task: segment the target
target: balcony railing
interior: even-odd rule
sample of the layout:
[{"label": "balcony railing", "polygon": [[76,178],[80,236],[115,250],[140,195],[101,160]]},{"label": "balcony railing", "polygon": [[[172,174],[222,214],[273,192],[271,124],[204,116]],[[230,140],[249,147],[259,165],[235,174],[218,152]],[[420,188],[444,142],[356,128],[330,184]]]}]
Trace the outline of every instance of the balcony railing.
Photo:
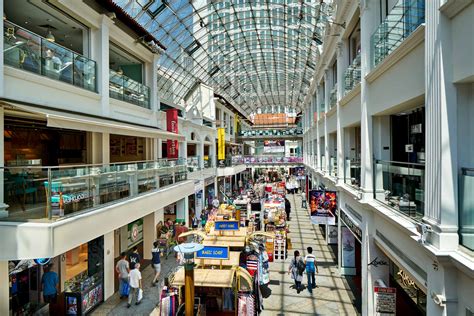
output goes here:
[{"label": "balcony railing", "polygon": [[332,109],[337,103],[337,85],[335,85],[330,92],[329,101],[329,107],[328,111]]},{"label": "balcony railing", "polygon": [[225,160],[223,160],[219,161],[219,167],[230,167],[234,166],[241,165],[244,163],[243,158],[242,156],[227,156]]},{"label": "balcony railing", "polygon": [[200,157],[198,156],[193,156],[191,157],[187,157],[187,168],[188,172],[193,172],[201,170],[200,163]]},{"label": "balcony railing", "polygon": [[354,59],[352,63],[347,69],[344,74],[344,81],[345,89],[344,94],[346,94],[353,90],[356,85],[360,83],[361,79],[361,57],[359,52]]},{"label": "balcony railing", "polygon": [[379,26],[372,36],[371,38],[372,56],[372,63],[373,67],[377,66],[382,60],[391,53],[421,24],[425,22],[425,0],[399,0],[386,18]]},{"label": "balcony railing", "polygon": [[460,178],[459,195],[460,204],[459,207],[459,227],[460,243],[464,246],[474,251],[474,194],[473,196],[474,188],[474,168],[463,168]]},{"label": "balcony railing", "polygon": [[285,136],[302,135],[303,133],[303,129],[301,128],[291,128],[287,129],[277,129],[255,130],[246,130],[240,131],[239,136],[244,137],[248,137],[269,136]]},{"label": "balcony railing", "polygon": [[4,64],[10,66],[60,81],[95,92],[97,91],[96,82],[96,62],[69,49],[48,40],[28,30],[8,21],[4,21]]},{"label": "balcony railing", "polygon": [[110,97],[140,106],[145,108],[150,109],[150,89],[149,87],[113,70],[109,70],[109,93]]},{"label": "balcony railing", "polygon": [[424,184],[425,168],[424,164],[375,160],[374,165],[374,194],[376,199],[402,213],[416,220],[420,220],[424,215]]},{"label": "balcony railing", "polygon": [[322,102],[321,104],[320,102],[319,109],[319,114],[320,118],[324,117],[326,111],[326,107],[324,102]]},{"label": "balcony railing", "polygon": [[345,159],[344,174],[344,183],[353,187],[357,189],[360,188],[360,183],[361,167],[360,160],[350,159]]},{"label": "balcony railing", "polygon": [[289,157],[285,157],[265,156],[244,156],[244,162],[246,165],[259,164],[288,164],[303,163],[303,157],[299,156]]},{"label": "balcony railing", "polygon": [[326,171],[326,159],[324,155],[321,155],[320,159],[320,163],[321,169],[323,172]]},{"label": "balcony railing", "polygon": [[338,168],[337,163],[337,158],[331,156],[330,159],[330,163],[329,168],[330,168],[329,172],[330,176],[335,177],[337,177]]},{"label": "balcony railing", "polygon": [[187,179],[186,160],[182,159],[174,160],[163,160],[103,165],[85,165],[61,167],[6,167],[1,169],[4,183],[5,202],[8,206],[8,216],[0,219],[6,221],[54,220],[95,209],[101,206],[150,192]]}]

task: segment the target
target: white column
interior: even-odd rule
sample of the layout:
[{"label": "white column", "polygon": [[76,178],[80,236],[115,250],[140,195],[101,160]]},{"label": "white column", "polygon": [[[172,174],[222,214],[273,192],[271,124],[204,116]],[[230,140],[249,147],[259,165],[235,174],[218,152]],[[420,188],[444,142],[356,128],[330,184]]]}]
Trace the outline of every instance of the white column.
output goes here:
[{"label": "white column", "polygon": [[[3,39],[0,44],[0,97],[4,97],[4,87],[5,83],[4,78],[4,44]],[[4,12],[4,1],[0,0],[0,12]],[[0,22],[1,29],[4,30],[4,28],[3,17]],[[2,311],[0,308],[0,315]],[[3,162],[3,158],[2,156],[2,160]],[[3,145],[2,148],[3,150]]]},{"label": "white column", "polygon": [[102,133],[102,163],[105,164],[109,164],[110,162],[110,134],[108,133]]},{"label": "white column", "polygon": [[[461,275],[456,267],[449,263],[446,263],[446,265],[438,264],[437,269],[431,268],[427,269],[427,281],[428,287],[427,292],[426,315],[437,316],[464,315],[465,311],[463,310],[458,310],[458,296],[464,293],[458,293],[458,276]],[[441,295],[447,300],[445,308],[436,304],[430,295]],[[468,302],[472,304],[472,300]]]},{"label": "white column", "polygon": [[319,106],[322,100],[321,92],[321,88],[319,84],[318,83],[316,90],[317,110],[316,134],[316,163],[315,167],[319,170],[323,169],[322,168],[321,161],[321,149],[320,138],[321,136],[319,132],[319,127],[321,120],[320,106]]},{"label": "white column", "polygon": [[92,54],[91,58],[97,62],[97,88],[98,92],[101,96],[101,100],[102,112],[104,116],[108,116],[110,114],[109,95],[109,27],[113,25],[113,21],[105,15],[102,14],[99,29],[92,30],[91,35],[93,46]]},{"label": "white column", "polygon": [[363,194],[363,199],[368,200],[372,199],[373,183],[372,179],[373,161],[372,136],[372,117],[370,114],[368,100],[369,84],[364,77],[370,72],[371,64],[371,36],[379,21],[378,12],[376,1],[372,0],[366,0],[361,6],[361,93],[361,187]]},{"label": "white column", "polygon": [[348,65],[348,48],[347,41],[343,41],[338,43],[337,54],[337,157],[338,175],[337,173],[338,182],[341,183],[344,181],[345,157],[344,152],[345,147],[344,144],[344,130],[341,123],[341,110],[340,101],[343,97],[345,92],[345,81],[344,74],[346,69]]},{"label": "white column", "polygon": [[115,248],[115,232],[113,231],[104,235],[104,301],[110,297],[114,294],[114,281],[116,276],[114,260]]},{"label": "white column", "polygon": [[204,167],[204,142],[202,139],[197,145],[199,148],[199,150],[197,151],[199,159],[200,159],[199,164],[200,168],[203,169]]},{"label": "white column", "polygon": [[[327,117],[328,116],[324,115],[324,139],[325,143],[324,144],[324,148],[325,162],[323,168],[324,168],[326,173],[329,172],[330,161],[329,146],[329,141],[327,125]],[[330,91],[329,78],[330,78],[328,70],[326,68],[324,78],[325,85],[324,83],[324,92],[325,108],[325,112],[327,113],[329,109],[330,95]]]},{"label": "white column", "polygon": [[0,261],[0,315],[9,315],[9,272],[8,261]]},{"label": "white column", "polygon": [[[4,137],[0,137],[0,193],[0,218],[9,216],[8,215],[8,211],[6,209],[10,206],[6,204],[5,205],[4,196],[4,168],[3,170],[4,164]],[[3,135],[4,129],[4,108],[0,106],[0,130]],[[3,75],[3,66],[0,71]],[[0,81],[0,85],[2,85],[4,81]],[[2,64],[3,62],[3,57],[2,59]],[[3,2],[1,1],[0,1],[1,4]],[[3,42],[2,40],[2,44],[3,46]]]},{"label": "white column", "polygon": [[177,202],[177,213],[176,218],[179,219],[184,220],[186,223],[187,226],[189,222],[189,213],[188,208],[189,210],[188,204],[189,202],[188,197],[186,197],[178,201]]},{"label": "white column", "polygon": [[436,247],[445,250],[451,249],[455,250],[458,246],[458,191],[457,138],[457,102],[456,89],[453,83],[451,28],[451,21],[439,11],[439,6],[445,2],[440,0],[426,1],[425,52],[426,125],[426,159],[425,186],[425,214],[424,221],[432,225],[433,231],[427,240]]},{"label": "white column", "polygon": [[160,55],[154,53],[152,62],[149,64],[147,64],[147,70],[146,74],[147,76],[147,80],[146,85],[150,87],[150,108],[154,113],[154,122],[157,122],[157,118],[156,115],[160,107],[158,95],[158,85],[157,87],[158,75],[157,71],[158,69],[158,63]]},{"label": "white column", "polygon": [[157,139],[157,157],[158,159],[163,158],[162,155],[163,140],[161,139]]},{"label": "white column", "polygon": [[151,260],[151,250],[153,247],[153,243],[156,239],[155,213],[150,213],[152,214],[149,214],[143,218],[143,245],[144,249],[143,254],[143,258],[147,260]]}]

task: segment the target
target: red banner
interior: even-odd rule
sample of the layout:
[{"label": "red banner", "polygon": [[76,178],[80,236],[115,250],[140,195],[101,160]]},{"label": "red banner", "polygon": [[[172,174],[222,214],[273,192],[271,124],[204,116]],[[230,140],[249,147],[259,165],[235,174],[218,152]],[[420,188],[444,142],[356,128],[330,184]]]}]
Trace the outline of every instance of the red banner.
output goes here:
[{"label": "red banner", "polygon": [[[170,132],[178,134],[178,110],[176,109],[168,109],[166,112],[167,131]],[[176,140],[167,140],[167,157],[170,158],[178,158],[178,141]]]}]

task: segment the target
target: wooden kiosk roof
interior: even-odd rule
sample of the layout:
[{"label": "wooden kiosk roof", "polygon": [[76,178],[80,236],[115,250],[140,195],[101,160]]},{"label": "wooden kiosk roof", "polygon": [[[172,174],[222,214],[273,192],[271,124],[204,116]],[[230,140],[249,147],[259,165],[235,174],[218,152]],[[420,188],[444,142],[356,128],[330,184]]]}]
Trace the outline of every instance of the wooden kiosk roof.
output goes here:
[{"label": "wooden kiosk roof", "polygon": [[[232,288],[234,280],[235,273],[235,269],[226,270],[208,269],[194,269],[194,285],[198,287],[209,287],[228,288]],[[185,272],[183,267],[176,272],[174,278],[171,283],[174,286],[185,286]]]}]

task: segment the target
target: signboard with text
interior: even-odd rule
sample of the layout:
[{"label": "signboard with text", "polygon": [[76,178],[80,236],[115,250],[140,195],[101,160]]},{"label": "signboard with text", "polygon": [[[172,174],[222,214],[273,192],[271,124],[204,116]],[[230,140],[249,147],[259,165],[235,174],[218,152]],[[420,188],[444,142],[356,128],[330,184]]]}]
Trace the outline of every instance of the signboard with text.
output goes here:
[{"label": "signboard with text", "polygon": [[[177,134],[178,132],[178,110],[176,109],[168,109],[166,112],[167,131],[170,132]],[[167,157],[170,158],[178,158],[178,141],[176,140],[167,140]]]},{"label": "signboard with text", "polygon": [[375,303],[375,310],[378,315],[396,315],[396,288],[386,287],[374,287]]},{"label": "signboard with text", "polygon": [[225,260],[229,259],[229,247],[215,246],[206,246],[201,250],[197,252],[196,253],[196,258],[201,259],[216,259]]},{"label": "signboard with text", "polygon": [[217,231],[234,231],[239,230],[239,222],[237,221],[217,221],[216,220],[214,229]]}]

